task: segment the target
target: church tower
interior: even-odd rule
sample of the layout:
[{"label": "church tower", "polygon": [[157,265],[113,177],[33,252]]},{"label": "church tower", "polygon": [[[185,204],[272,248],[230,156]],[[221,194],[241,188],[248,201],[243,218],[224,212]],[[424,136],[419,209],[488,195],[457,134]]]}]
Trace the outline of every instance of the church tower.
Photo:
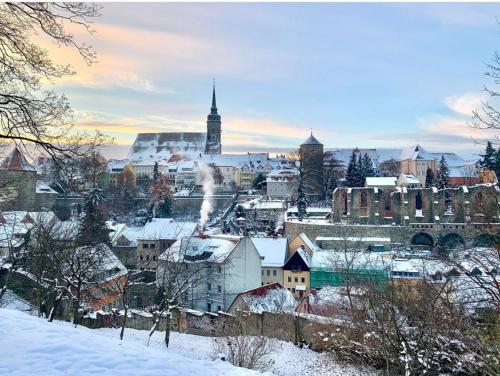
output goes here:
[{"label": "church tower", "polygon": [[215,87],[215,83],[213,87],[212,104],[210,113],[207,118],[207,136],[205,153],[210,154],[221,154],[221,118],[217,111],[216,100]]}]

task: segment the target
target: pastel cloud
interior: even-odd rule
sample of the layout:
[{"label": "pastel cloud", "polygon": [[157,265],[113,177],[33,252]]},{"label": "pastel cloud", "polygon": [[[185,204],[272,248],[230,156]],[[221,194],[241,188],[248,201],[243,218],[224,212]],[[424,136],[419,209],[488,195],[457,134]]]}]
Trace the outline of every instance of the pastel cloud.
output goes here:
[{"label": "pastel cloud", "polygon": [[484,93],[468,93],[458,96],[452,96],[445,98],[444,103],[449,108],[456,113],[468,116],[472,116],[473,111],[480,109],[483,102],[487,99],[487,95]]}]

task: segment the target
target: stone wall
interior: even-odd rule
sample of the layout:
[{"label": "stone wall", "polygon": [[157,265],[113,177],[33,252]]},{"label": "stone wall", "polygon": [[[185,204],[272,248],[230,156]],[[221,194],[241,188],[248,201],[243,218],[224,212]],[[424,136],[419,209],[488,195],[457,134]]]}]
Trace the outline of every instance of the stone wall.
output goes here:
[{"label": "stone wall", "polygon": [[[204,336],[214,337],[238,335],[242,334],[267,337],[295,343],[308,345],[311,349],[319,351],[326,350],[326,345],[318,333],[331,330],[334,325],[325,318],[318,317],[302,316],[295,314],[280,314],[267,312],[259,313],[239,312],[238,317],[223,313],[217,314],[186,310],[174,314],[171,322],[173,331]],[[82,318],[81,324],[89,328],[120,327],[122,323],[123,317],[118,315],[96,313],[95,316]],[[154,318],[151,314],[130,309],[126,325],[127,328],[149,331],[154,323]],[[166,320],[163,316],[159,321],[158,331],[166,331]]]},{"label": "stone wall", "polygon": [[0,210],[17,210],[32,211],[36,209],[36,172],[26,171],[8,171],[2,170],[0,173]]}]

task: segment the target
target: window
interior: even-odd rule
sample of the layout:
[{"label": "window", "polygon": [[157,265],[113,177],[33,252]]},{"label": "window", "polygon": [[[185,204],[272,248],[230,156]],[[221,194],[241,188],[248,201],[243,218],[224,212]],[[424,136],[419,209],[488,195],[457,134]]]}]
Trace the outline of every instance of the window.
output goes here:
[{"label": "window", "polygon": [[264,275],[264,269],[261,270],[261,275]]},{"label": "window", "polygon": [[276,276],[277,274],[276,270],[273,270],[273,276]]},{"label": "window", "polygon": [[219,304],[217,307],[217,311],[222,311],[222,308]]},{"label": "window", "polygon": [[343,192],[343,210],[342,214],[345,215],[347,215],[348,211],[348,201],[347,192]]},{"label": "window", "polygon": [[219,285],[217,287],[217,292],[220,293],[222,292],[222,287],[223,286]]},{"label": "window", "polygon": [[154,254],[152,257],[153,262],[154,261],[156,261],[156,257]]},{"label": "window", "polygon": [[150,256],[148,255],[146,255],[146,260],[149,261],[150,260]]},{"label": "window", "polygon": [[148,249],[148,245],[149,246],[147,243],[143,243],[143,249]]},{"label": "window", "polygon": [[305,283],[305,279],[303,276],[301,279],[302,284],[303,283]]},{"label": "window", "polygon": [[153,249],[155,249],[155,245],[153,242],[151,245],[150,243],[150,248]]},{"label": "window", "polygon": [[295,277],[295,282],[298,282],[298,277]]},{"label": "window", "polygon": [[267,269],[267,276],[270,276],[270,271],[271,270]]},{"label": "window", "polygon": [[143,261],[143,255],[140,255],[139,257],[140,261]]},{"label": "window", "polygon": [[384,208],[386,212],[390,212],[391,210],[391,197],[389,193],[387,193],[384,198]]},{"label": "window", "polygon": [[446,191],[445,194],[445,213],[448,214],[452,214],[452,199],[451,195],[449,191]]},{"label": "window", "polygon": [[211,284],[209,283],[207,283],[207,287],[208,291],[211,291]]},{"label": "window", "polygon": [[211,312],[211,303],[207,303],[207,312]]},{"label": "window", "polygon": [[418,191],[415,197],[415,206],[416,210],[420,210],[421,212],[423,204],[422,203],[422,198],[421,193],[422,192]]},{"label": "window", "polygon": [[360,208],[367,208],[368,206],[367,192],[366,191],[362,191],[361,193],[360,200]]},{"label": "window", "polygon": [[288,282],[292,282],[292,279],[289,275],[288,280]]},{"label": "window", "polygon": [[217,272],[220,273],[222,273],[222,267],[220,266],[217,267]]},{"label": "window", "polygon": [[292,293],[295,293],[295,288],[292,288]]}]

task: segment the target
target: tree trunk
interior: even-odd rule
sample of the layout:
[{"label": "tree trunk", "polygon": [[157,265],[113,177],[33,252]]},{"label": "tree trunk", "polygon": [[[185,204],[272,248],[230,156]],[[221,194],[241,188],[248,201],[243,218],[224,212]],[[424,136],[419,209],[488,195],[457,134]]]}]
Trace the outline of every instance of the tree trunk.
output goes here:
[{"label": "tree trunk", "polygon": [[73,323],[75,326],[76,327],[78,325],[79,321],[79,311],[81,296],[80,298],[81,292],[80,293],[81,288],[81,284],[79,282],[78,284],[76,294],[76,302],[74,309],[73,319]]},{"label": "tree trunk", "polygon": [[156,317],[155,320],[154,324],[150,331],[148,339],[147,346],[149,346],[149,343],[152,336],[156,330],[158,326],[160,320],[161,314],[160,312],[160,316]]},{"label": "tree trunk", "polygon": [[124,307],[124,317],[122,321],[122,324],[120,334],[120,340],[122,340],[124,335],[124,331],[126,326],[128,311],[128,307],[126,304]]},{"label": "tree trunk", "polygon": [[54,318],[56,309],[57,309],[64,293],[64,288],[57,296],[54,301],[53,307],[51,308],[48,319],[48,322],[52,322]]},{"label": "tree trunk", "polygon": [[165,340],[165,344],[168,349],[169,346],[170,337],[171,327],[171,317],[172,313],[170,311],[167,315],[166,320]]}]

